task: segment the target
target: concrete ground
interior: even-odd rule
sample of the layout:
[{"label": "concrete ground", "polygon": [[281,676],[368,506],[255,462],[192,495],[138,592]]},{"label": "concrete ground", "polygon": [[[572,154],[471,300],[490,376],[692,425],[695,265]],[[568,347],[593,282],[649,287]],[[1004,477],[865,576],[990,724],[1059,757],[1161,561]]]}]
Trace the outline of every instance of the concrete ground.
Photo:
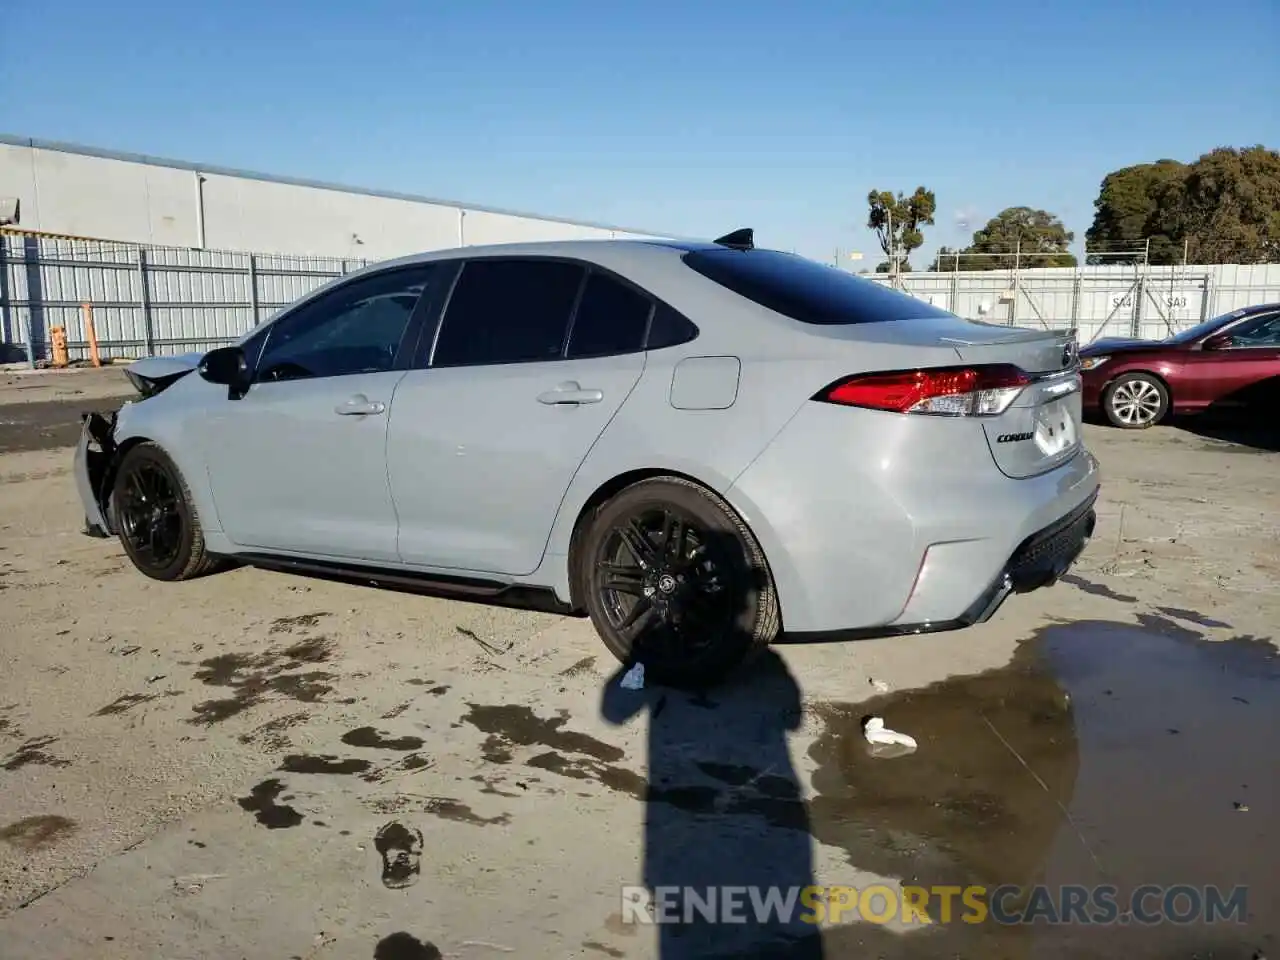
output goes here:
[{"label": "concrete ground", "polygon": [[[1091,426],[1086,435],[1105,472],[1098,533],[1068,582],[1009,602],[992,622],[963,632],[839,645],[778,645],[747,677],[703,696],[619,688],[614,664],[586,621],[417,597],[245,569],[182,584],[156,584],[133,571],[117,542],[85,538],[69,468],[79,413],[122,391],[118,370],[4,377],[0,406],[0,958],[270,958],[414,960],[436,957],[1249,957],[1280,954],[1277,814],[1280,728],[1275,637],[1280,636],[1280,454],[1166,427],[1135,435]],[[653,886],[956,885],[1114,885],[1121,909],[1137,885],[1189,885],[1176,909],[1191,912],[1191,892],[1247,887],[1241,922],[1146,925],[1123,913],[1113,924],[967,924],[929,900],[927,926],[845,917],[806,939],[762,947],[774,928],[637,925],[621,888],[646,882]],[[870,712],[919,741],[914,754],[871,757],[859,723]]]}]

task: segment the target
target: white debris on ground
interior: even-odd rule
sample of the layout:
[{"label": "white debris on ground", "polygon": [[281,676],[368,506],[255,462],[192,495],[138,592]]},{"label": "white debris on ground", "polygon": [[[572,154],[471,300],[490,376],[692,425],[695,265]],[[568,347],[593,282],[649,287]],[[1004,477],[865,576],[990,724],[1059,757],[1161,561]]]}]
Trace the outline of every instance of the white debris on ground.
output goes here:
[{"label": "white debris on ground", "polygon": [[642,663],[635,663],[620,680],[620,685],[623,689],[632,690],[639,690],[644,688],[644,667]]}]

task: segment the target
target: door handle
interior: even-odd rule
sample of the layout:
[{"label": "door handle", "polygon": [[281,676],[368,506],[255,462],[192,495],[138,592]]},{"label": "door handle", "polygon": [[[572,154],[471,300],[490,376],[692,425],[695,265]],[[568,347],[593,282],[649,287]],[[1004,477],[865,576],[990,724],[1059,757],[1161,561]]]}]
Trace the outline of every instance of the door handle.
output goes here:
[{"label": "door handle", "polygon": [[540,394],[537,399],[541,403],[551,405],[574,405],[601,402],[604,396],[603,391],[596,389],[583,389],[577,382],[569,381],[559,385],[554,389]]},{"label": "door handle", "polygon": [[370,401],[363,394],[357,394],[335,407],[335,413],[347,416],[362,416],[382,414],[386,409],[385,404],[379,401]]}]

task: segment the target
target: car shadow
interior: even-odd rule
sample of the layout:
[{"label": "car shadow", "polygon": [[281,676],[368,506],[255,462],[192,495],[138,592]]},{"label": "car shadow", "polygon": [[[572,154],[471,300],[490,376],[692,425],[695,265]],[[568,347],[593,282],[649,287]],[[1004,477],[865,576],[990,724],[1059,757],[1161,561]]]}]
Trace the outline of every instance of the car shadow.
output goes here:
[{"label": "car shadow", "polygon": [[[607,724],[624,725],[642,716],[648,721],[641,891],[647,890],[650,916],[657,922],[658,956],[665,960],[692,958],[786,957],[792,960],[820,960],[824,947],[799,896],[815,883],[810,821],[803,789],[789,747],[789,738],[801,728],[803,713],[801,689],[780,655],[769,647],[758,647],[734,670],[710,688],[653,686],[629,690],[620,682],[633,665],[662,656],[669,649],[660,638],[643,643],[605,685],[599,710]],[[732,645],[749,645],[765,571],[740,571],[739,589],[725,609],[721,635]],[[701,529],[696,535],[711,554],[742,549],[735,536]],[[792,908],[769,909],[769,894],[784,900],[793,896]]]},{"label": "car shadow", "polygon": [[[819,960],[824,949],[798,900],[790,918],[758,913],[750,890],[760,902],[772,888],[782,899],[815,883],[808,809],[788,744],[788,736],[799,729],[802,715],[801,689],[779,655],[767,649],[736,673],[728,683],[702,694],[659,687],[631,691],[620,685],[625,666],[606,683],[600,708],[605,721],[619,726],[647,714],[647,771],[641,883],[648,892],[648,914],[658,922],[658,956],[665,960],[724,957],[786,957],[795,960]],[[733,910],[721,899],[731,887],[741,890]],[[708,917],[704,902],[717,912]]]},{"label": "car shadow", "polygon": [[1269,422],[1260,415],[1255,416],[1207,412],[1199,416],[1173,421],[1172,426],[1203,439],[1252,448],[1259,451],[1280,452],[1280,418],[1273,418]]},{"label": "car shadow", "polygon": [[[1226,449],[1216,444],[1227,444],[1259,451],[1280,453],[1280,398],[1268,408],[1257,404],[1246,408],[1231,407],[1211,408],[1199,414],[1168,417],[1158,426],[1171,429],[1216,443],[1215,449]],[[1118,434],[1141,433],[1146,431],[1126,431],[1113,426],[1101,414],[1085,414],[1085,422]]]},{"label": "car shadow", "polygon": [[1213,405],[1198,415],[1173,420],[1171,425],[1202,438],[1272,452],[1280,451],[1280,378],[1272,378],[1228,398],[1225,402]]}]

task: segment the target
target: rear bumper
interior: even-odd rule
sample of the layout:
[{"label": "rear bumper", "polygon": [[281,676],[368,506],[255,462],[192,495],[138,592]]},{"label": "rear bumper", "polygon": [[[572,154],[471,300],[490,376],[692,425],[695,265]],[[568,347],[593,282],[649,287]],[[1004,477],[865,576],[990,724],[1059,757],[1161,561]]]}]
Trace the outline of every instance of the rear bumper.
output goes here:
[{"label": "rear bumper", "polygon": [[818,642],[845,641],[958,630],[984,622],[992,618],[1011,594],[1030,592],[1053,584],[1073,565],[1085,548],[1095,529],[1097,489],[1085,501],[1058,520],[1024,540],[1012,554],[999,574],[960,616],[948,620],[890,624],[886,626],[825,631],[787,632],[786,639],[793,642]]}]

